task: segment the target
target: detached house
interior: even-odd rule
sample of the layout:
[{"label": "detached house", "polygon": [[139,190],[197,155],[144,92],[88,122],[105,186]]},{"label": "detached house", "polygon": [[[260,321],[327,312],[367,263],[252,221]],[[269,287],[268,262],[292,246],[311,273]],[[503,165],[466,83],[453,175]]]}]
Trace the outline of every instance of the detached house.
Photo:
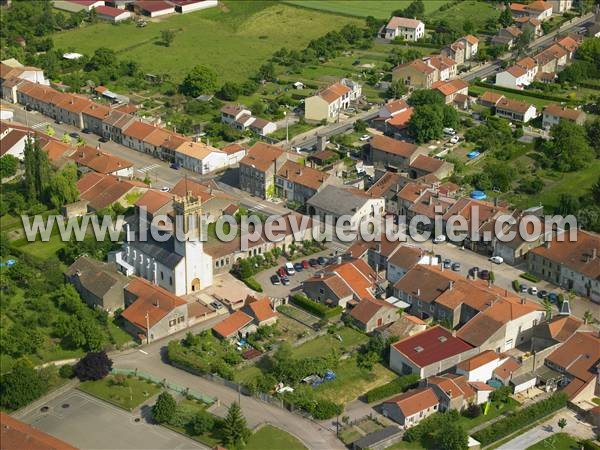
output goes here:
[{"label": "detached house", "polygon": [[417,424],[422,420],[437,412],[439,407],[439,402],[434,390],[430,387],[422,387],[422,388],[411,390],[385,401],[382,406],[382,412],[384,416],[393,420],[405,428],[409,428]]},{"label": "detached house", "polygon": [[441,54],[454,60],[459,65],[475,57],[478,52],[479,39],[472,35],[466,35],[453,43],[445,47],[441,50]]},{"label": "detached house", "polygon": [[445,104],[449,105],[454,104],[456,99],[466,98],[468,101],[468,84],[464,81],[460,79],[453,79],[448,81],[438,81],[432,85],[432,89],[436,90],[444,99]]},{"label": "detached house", "polygon": [[405,100],[401,99],[397,100],[393,100],[385,104],[380,110],[378,116],[375,120],[376,124],[384,124],[382,128],[384,132],[390,133],[395,136],[402,135],[407,127],[414,110],[414,109],[407,104]]},{"label": "detached house", "polygon": [[543,128],[548,129],[557,124],[562,120],[570,121],[579,125],[583,125],[586,120],[586,114],[581,110],[577,110],[554,104],[552,105],[548,105],[543,111],[543,119],[542,124]]},{"label": "detached house", "polygon": [[381,33],[382,37],[386,39],[392,40],[398,37],[402,38],[404,40],[414,42],[424,37],[425,31],[425,24],[419,20],[394,16],[389,21],[383,29]]},{"label": "detached house", "polygon": [[275,195],[275,181],[276,175],[279,170],[287,160],[287,154],[279,147],[267,144],[259,141],[252,146],[245,157],[241,159],[239,163],[240,181],[240,188],[245,191],[253,195],[264,199],[271,198]]},{"label": "detached house", "polygon": [[535,18],[527,16],[516,18],[514,21],[516,26],[522,30],[522,31],[526,31],[530,32],[532,37],[535,38],[541,37],[543,34],[543,30],[541,26],[541,21]]}]

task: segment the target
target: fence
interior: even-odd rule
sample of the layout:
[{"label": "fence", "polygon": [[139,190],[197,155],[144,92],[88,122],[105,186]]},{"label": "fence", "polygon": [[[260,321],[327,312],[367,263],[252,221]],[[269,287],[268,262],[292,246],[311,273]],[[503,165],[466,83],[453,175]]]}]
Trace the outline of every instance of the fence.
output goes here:
[{"label": "fence", "polygon": [[182,395],[190,396],[209,405],[217,400],[213,397],[195,392],[186,387],[173,383],[166,382],[166,379],[161,379],[146,372],[137,370],[113,368],[111,372],[114,374],[132,375],[152,382],[163,386]]}]

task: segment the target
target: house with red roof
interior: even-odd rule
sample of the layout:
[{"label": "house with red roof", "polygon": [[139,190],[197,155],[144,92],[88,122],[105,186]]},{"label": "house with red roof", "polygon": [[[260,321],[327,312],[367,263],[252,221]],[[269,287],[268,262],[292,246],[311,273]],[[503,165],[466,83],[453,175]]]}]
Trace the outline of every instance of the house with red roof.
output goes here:
[{"label": "house with red roof", "polygon": [[486,382],[493,378],[495,370],[505,362],[509,358],[490,350],[486,350],[468,359],[463,361],[457,365],[455,370],[457,374],[465,376],[467,381],[471,382],[472,381]]},{"label": "house with red roof", "polygon": [[212,327],[213,332],[217,337],[227,340],[234,340],[240,338],[244,338],[249,334],[253,333],[260,327],[274,325],[278,319],[278,314],[273,308],[271,301],[268,297],[261,298],[257,298],[249,294],[244,302],[243,307],[234,312],[216,325]]},{"label": "house with red roof", "polygon": [[382,406],[382,412],[384,416],[393,420],[406,429],[416,425],[422,420],[439,411],[439,402],[433,387],[423,387],[417,389],[411,390],[385,401]]},{"label": "house with red roof", "polygon": [[399,65],[392,70],[392,81],[400,81],[405,85],[412,88],[420,88],[429,89],[434,83],[440,79],[439,70],[435,67],[429,65],[420,59],[417,59],[411,62]]},{"label": "house with red roof", "polygon": [[408,169],[410,165],[418,156],[427,154],[427,149],[405,141],[395,139],[382,135],[374,135],[370,142],[370,159],[374,165],[382,167],[391,167],[401,171]]},{"label": "house with red roof", "polygon": [[390,40],[400,38],[406,41],[415,42],[422,38],[425,33],[425,25],[422,21],[412,18],[407,18],[396,16],[390,18],[387,24],[382,30],[381,37]]},{"label": "house with red roof", "polygon": [[398,134],[403,134],[414,111],[414,109],[407,104],[405,100],[401,99],[396,100],[392,100],[385,104],[379,111],[378,116],[374,119],[374,123],[385,132],[395,135]]},{"label": "house with red roof", "polygon": [[161,0],[139,0],[134,3],[134,9],[140,14],[148,16],[152,18],[161,16],[173,13],[175,13],[175,5],[169,2]]},{"label": "house with red roof", "polygon": [[278,314],[273,308],[270,299],[266,297],[260,299],[249,295],[246,300],[243,310],[253,318],[257,326],[257,327],[273,325],[277,322]]},{"label": "house with red roof", "polygon": [[394,322],[398,317],[399,309],[384,300],[366,297],[350,310],[349,315],[357,327],[368,333]]},{"label": "house with red roof", "polygon": [[390,369],[401,375],[414,373],[423,378],[436,375],[448,370],[461,362],[479,353],[479,349],[458,337],[440,325],[436,325],[420,333],[403,339],[392,344],[390,348]]},{"label": "house with red roof", "polygon": [[361,95],[361,88],[359,84],[347,79],[343,79],[318,92],[316,95],[306,98],[305,103],[305,116],[306,120],[319,121],[325,120],[329,122],[337,120],[341,112],[349,107],[352,102],[357,100]]},{"label": "house with red roof", "polygon": [[98,148],[94,148],[88,145],[84,145],[79,147],[68,157],[78,166],[79,170],[83,172],[91,170],[103,174],[129,178],[133,176],[133,163],[123,158],[102,151]]}]

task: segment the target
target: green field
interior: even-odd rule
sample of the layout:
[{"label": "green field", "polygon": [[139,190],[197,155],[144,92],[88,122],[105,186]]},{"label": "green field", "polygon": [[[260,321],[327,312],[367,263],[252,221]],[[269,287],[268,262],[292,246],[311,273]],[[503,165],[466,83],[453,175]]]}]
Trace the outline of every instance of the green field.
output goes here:
[{"label": "green field", "polygon": [[[321,356],[335,347],[338,351],[348,351],[368,341],[368,337],[366,335],[348,327],[345,327],[333,334],[327,334],[311,340],[299,346],[294,348],[292,353],[295,358],[301,358]],[[341,338],[341,341],[336,337],[338,334]]]},{"label": "green field", "polygon": [[[389,18],[392,12],[396,10],[406,8],[413,0],[285,0],[285,3],[296,5],[308,8],[332,12],[334,13],[352,16],[361,17],[373,16],[379,19],[385,19]],[[424,2],[427,14],[435,11],[450,0],[427,0]]]},{"label": "green field", "polygon": [[556,103],[556,101],[542,99],[524,94],[519,94],[511,92],[507,92],[502,90],[498,90],[491,87],[487,87],[473,85],[469,87],[469,93],[475,95],[479,96],[488,91],[496,93],[503,95],[507,98],[524,102],[532,104],[539,110],[543,109],[546,105]]},{"label": "green field", "polygon": [[[221,81],[245,81],[280,48],[300,49],[305,47],[310,40],[320,37],[332,30],[339,29],[348,23],[363,24],[362,20],[314,10],[298,8],[273,1],[225,1],[219,7],[189,14],[172,16],[156,21],[149,22],[146,27],[140,28],[132,24],[96,24],[56,34],[53,38],[55,47],[90,54],[98,47],[107,47],[116,51],[120,58],[134,60],[140,63],[146,72],[157,74],[165,73],[175,80],[180,80],[195,65],[203,64],[213,68],[219,75]],[[170,47],[161,45],[161,30],[176,30],[176,35]]]},{"label": "green field", "polygon": [[[486,21],[492,18],[497,18],[500,12],[493,4],[476,0],[466,0],[456,4],[445,10],[438,10],[431,14],[428,18],[432,20],[447,20],[450,25],[460,29],[467,20],[471,22],[475,26],[475,30],[483,28]],[[425,3],[428,4],[427,0]]]},{"label": "green field", "polygon": [[148,381],[138,378],[127,378],[123,385],[116,385],[114,375],[110,375],[103,379],[95,381],[87,381],[80,384],[79,389],[91,395],[128,411],[132,410],[156,394],[161,391],[160,387]]},{"label": "green field", "polygon": [[297,439],[288,433],[270,425],[265,425],[250,437],[245,447],[246,450],[304,450],[307,448]]},{"label": "green field", "polygon": [[562,450],[577,450],[581,448],[581,446],[575,438],[566,433],[557,433],[553,435],[548,437],[532,446],[528,447],[527,450],[543,450],[547,449]]}]

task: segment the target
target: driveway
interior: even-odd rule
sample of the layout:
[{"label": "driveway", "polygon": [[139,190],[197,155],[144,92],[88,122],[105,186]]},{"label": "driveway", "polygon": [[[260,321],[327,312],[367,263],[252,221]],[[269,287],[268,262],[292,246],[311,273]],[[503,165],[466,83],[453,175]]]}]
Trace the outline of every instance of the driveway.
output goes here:
[{"label": "driveway", "polygon": [[595,436],[590,425],[584,422],[578,420],[575,413],[569,410],[564,410],[545,422],[516,437],[512,440],[497,448],[497,450],[518,450],[525,449],[546,438],[557,432],[562,432],[557,424],[560,418],[565,418],[567,422],[566,427],[562,431],[582,439],[594,438]]}]

